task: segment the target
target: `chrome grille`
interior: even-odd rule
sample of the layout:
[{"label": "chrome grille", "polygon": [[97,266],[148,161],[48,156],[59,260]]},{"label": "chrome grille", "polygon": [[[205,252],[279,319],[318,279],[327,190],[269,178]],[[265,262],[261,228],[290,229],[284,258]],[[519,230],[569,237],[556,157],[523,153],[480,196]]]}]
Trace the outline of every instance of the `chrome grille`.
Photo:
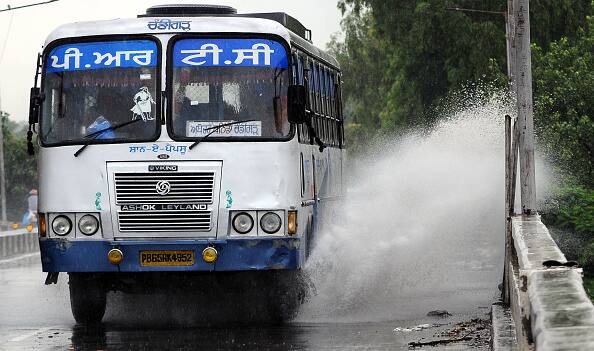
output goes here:
[{"label": "chrome grille", "polygon": [[[115,185],[116,201],[116,205],[129,204],[181,203],[212,203],[215,173],[213,172],[153,172],[149,173],[114,173]],[[157,183],[164,180],[170,184],[171,190],[165,195],[160,195],[157,191]]]},{"label": "chrome grille", "polygon": [[211,222],[211,210],[184,210],[182,211],[176,210],[174,211],[128,211],[118,212],[119,229],[121,232],[130,231],[148,231],[152,232],[159,231],[185,231],[189,230],[194,231],[209,231]]}]

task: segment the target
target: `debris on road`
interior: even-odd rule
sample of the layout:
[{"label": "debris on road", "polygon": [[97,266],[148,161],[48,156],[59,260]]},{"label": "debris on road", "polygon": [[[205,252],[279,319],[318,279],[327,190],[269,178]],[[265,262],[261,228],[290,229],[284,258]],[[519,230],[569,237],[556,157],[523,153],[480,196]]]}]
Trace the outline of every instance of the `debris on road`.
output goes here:
[{"label": "debris on road", "polygon": [[398,327],[392,330],[395,332],[403,332],[421,331],[421,330],[433,328],[441,326],[440,324],[422,324],[417,326],[409,327]]},{"label": "debris on road", "polygon": [[444,310],[435,310],[427,313],[427,316],[432,317],[444,317],[453,316],[448,311]]},{"label": "debris on road", "polygon": [[415,342],[409,342],[409,348],[413,349],[418,347],[429,346],[444,345],[453,343],[464,342],[468,345],[474,347],[489,346],[491,338],[489,326],[489,320],[476,318],[469,321],[461,322],[454,325],[452,329],[444,331],[434,336],[438,339],[427,341],[420,340]]}]

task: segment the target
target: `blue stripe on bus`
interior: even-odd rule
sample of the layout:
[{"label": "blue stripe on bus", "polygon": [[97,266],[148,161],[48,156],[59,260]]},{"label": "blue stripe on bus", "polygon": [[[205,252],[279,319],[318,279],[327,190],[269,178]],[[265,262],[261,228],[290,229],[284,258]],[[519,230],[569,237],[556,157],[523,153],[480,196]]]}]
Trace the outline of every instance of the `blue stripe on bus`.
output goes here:
[{"label": "blue stripe on bus", "polygon": [[288,59],[286,50],[284,46],[278,42],[272,40],[260,39],[184,39],[176,42],[173,51],[173,63],[174,67],[210,67],[214,66],[227,67],[255,67],[288,68]]},{"label": "blue stripe on bus", "polygon": [[108,68],[124,68],[155,67],[157,63],[158,48],[156,43],[150,40],[131,40],[129,41],[119,41],[91,42],[61,45],[53,49],[48,56],[48,61],[46,65],[46,72],[50,73],[56,72],[103,69]]},{"label": "blue stripe on bus", "polygon": [[[102,241],[84,240],[68,241],[60,239],[40,239],[40,247],[43,272],[119,272],[172,271],[231,271],[285,269],[297,269],[300,265],[300,240],[296,238],[261,239],[248,239],[219,241],[193,240],[142,241],[138,240],[112,241]],[[171,250],[193,250],[195,254],[195,263],[190,266],[140,266],[140,251],[146,250],[154,251]],[[220,255],[215,264],[208,264],[202,260],[202,251],[208,246],[214,246]],[[108,262],[106,253],[113,248],[119,248],[123,253],[124,258],[122,263],[116,266]]]}]

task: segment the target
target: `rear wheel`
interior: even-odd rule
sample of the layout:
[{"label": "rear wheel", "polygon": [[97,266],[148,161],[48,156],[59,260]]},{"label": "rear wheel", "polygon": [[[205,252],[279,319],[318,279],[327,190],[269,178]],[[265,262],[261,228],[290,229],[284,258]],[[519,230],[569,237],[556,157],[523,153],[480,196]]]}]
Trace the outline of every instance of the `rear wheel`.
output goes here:
[{"label": "rear wheel", "polygon": [[106,299],[107,291],[101,278],[96,275],[85,273],[69,273],[69,284],[71,308],[73,316],[77,323],[82,324],[95,324],[100,323],[105,313],[106,307]]}]

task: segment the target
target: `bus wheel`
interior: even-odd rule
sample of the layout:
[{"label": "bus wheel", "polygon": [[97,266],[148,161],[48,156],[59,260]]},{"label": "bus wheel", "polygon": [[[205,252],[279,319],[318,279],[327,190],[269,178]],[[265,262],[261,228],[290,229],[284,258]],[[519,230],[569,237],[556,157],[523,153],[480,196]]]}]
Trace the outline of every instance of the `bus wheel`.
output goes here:
[{"label": "bus wheel", "polygon": [[96,324],[100,323],[104,315],[106,308],[106,299],[107,291],[100,277],[92,274],[78,273],[69,273],[69,284],[71,308],[73,316],[77,323],[82,324]]},{"label": "bus wheel", "polygon": [[307,280],[301,270],[289,271],[280,270],[275,272],[274,283],[270,285],[273,288],[269,289],[268,300],[268,310],[270,320],[275,323],[282,323],[287,322],[295,318],[301,305],[306,301],[309,294]]}]

